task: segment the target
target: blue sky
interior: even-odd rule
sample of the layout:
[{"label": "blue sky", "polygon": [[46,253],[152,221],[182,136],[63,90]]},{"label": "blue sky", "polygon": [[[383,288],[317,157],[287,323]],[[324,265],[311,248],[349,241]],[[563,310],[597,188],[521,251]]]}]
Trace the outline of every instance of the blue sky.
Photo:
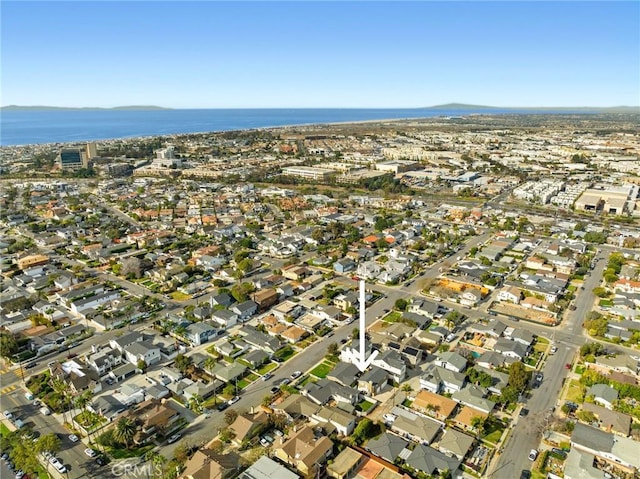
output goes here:
[{"label": "blue sky", "polygon": [[1,1],[1,105],[109,106],[150,104],[176,108],[416,107],[455,102],[503,106],[608,106],[640,104],[640,3],[634,1],[616,2],[380,2],[151,2],[13,2]]}]

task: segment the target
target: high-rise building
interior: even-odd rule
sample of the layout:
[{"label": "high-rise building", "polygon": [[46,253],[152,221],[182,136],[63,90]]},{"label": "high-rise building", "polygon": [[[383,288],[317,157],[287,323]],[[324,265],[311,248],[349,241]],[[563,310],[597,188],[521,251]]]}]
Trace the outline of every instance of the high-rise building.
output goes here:
[{"label": "high-rise building", "polygon": [[87,157],[89,160],[98,156],[97,151],[96,144],[92,142],[91,143],[87,143],[86,148],[86,153]]}]

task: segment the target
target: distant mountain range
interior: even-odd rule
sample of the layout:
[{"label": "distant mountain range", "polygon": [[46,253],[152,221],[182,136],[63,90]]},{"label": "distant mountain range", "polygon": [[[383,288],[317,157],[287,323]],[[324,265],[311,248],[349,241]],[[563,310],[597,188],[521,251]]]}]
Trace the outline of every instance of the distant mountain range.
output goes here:
[{"label": "distant mountain range", "polygon": [[488,111],[497,110],[538,111],[550,110],[551,111],[587,111],[610,112],[625,112],[629,113],[634,112],[640,112],[640,106],[625,106],[603,107],[500,107],[481,105],[454,103],[426,107],[422,107],[421,109],[436,110],[461,110]]},{"label": "distant mountain range", "polygon": [[[510,110],[519,111],[542,111],[546,110],[553,111],[572,111],[626,113],[640,113],[640,106],[589,107],[501,107],[456,103],[446,104],[417,108],[427,110],[446,110],[453,111],[457,110],[466,111],[487,111],[485,112]],[[96,110],[100,111],[109,110],[173,110],[173,108],[168,108],[152,105],[135,105],[121,106],[109,108],[99,107],[68,107],[46,106],[31,106],[10,105],[1,107],[1,111],[49,111],[68,110],[72,111],[85,110]]]},{"label": "distant mountain range", "polygon": [[171,110],[171,108],[167,108],[151,105],[137,105],[121,106],[109,108],[97,107],[68,107],[46,106],[31,106],[9,105],[7,106],[0,107],[0,110],[9,111],[36,110],[40,111],[47,110],[120,110]]}]

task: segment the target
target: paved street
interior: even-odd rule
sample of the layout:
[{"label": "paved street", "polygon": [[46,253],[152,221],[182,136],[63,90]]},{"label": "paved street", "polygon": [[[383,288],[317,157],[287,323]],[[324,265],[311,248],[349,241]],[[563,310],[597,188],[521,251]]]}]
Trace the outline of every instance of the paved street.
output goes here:
[{"label": "paved street", "polygon": [[[527,459],[528,450],[537,447],[550,410],[556,406],[557,397],[567,373],[564,364],[572,362],[576,351],[586,340],[581,325],[586,315],[591,309],[595,298],[591,290],[597,286],[607,259],[602,259],[597,265],[595,271],[586,278],[583,290],[577,290],[576,310],[568,313],[564,321],[556,328],[525,321],[517,322],[503,316],[497,317],[507,325],[525,327],[534,333],[554,340],[559,347],[558,352],[548,358],[544,368],[545,378],[540,388],[534,390],[527,406],[531,414],[515,424],[502,454],[490,470],[491,477],[517,477],[521,469],[529,469],[531,464]],[[274,371],[274,377],[266,382],[258,380],[243,391],[240,401],[231,407],[239,411],[258,406],[274,384],[297,370],[307,371],[323,358],[330,343],[337,343],[350,336],[357,322],[338,327],[332,336],[321,338]],[[486,232],[472,238],[457,252],[431,266],[408,286],[367,285],[373,289],[383,293],[385,297],[373,304],[367,311],[367,326],[393,307],[397,299],[419,296],[425,281],[436,278],[442,265],[454,262],[457,256],[465,256],[470,249],[488,240],[492,234]],[[38,414],[24,397],[20,378],[14,370],[2,373],[0,378],[3,388],[2,409],[18,409],[21,415],[31,418],[40,432],[44,434],[50,431],[66,436],[67,432],[58,420]],[[179,443],[198,444],[206,442],[223,426],[224,413],[213,410],[209,417],[199,416],[183,433],[183,440],[161,447],[159,452],[169,459]],[[59,456],[70,469],[68,479],[110,474],[107,470],[98,470],[96,465],[83,454],[83,443],[73,445],[65,438],[65,449]],[[49,361],[65,359],[69,353],[80,354],[88,352],[93,344],[102,344],[121,334],[124,330],[116,330],[95,335],[76,348],[37,359],[39,366],[25,372],[29,375],[43,371]],[[145,288],[109,274],[99,274],[99,279],[116,283],[134,294],[161,297],[170,309],[178,309],[194,302],[206,301],[205,296],[186,303],[177,303],[149,292]],[[465,314],[470,322],[488,318],[487,314],[479,309],[470,310],[455,303],[443,302],[445,306]],[[332,281],[355,288],[358,282],[348,277],[339,276]],[[604,247],[599,257],[606,258],[611,250]],[[138,325],[134,328],[140,330],[147,326],[149,322]],[[616,345],[619,350],[626,349]]]},{"label": "paved street", "polygon": [[[522,326],[537,334],[548,338],[555,337],[555,342],[558,346],[557,353],[548,357],[543,370],[544,379],[540,387],[534,390],[526,405],[530,412],[528,416],[518,420],[497,462],[490,471],[487,477],[502,478],[517,478],[522,470],[531,468],[531,463],[527,457],[530,450],[538,448],[546,421],[552,409],[556,407],[559,393],[569,372],[564,366],[568,363],[572,363],[578,348],[588,340],[582,329],[582,322],[592,307],[596,297],[592,291],[598,285],[606,264],[606,258],[598,262],[594,271],[585,279],[584,290],[579,290],[576,299],[576,311],[570,311],[560,326],[554,328],[521,321]],[[597,257],[608,258],[608,252],[604,251]],[[509,324],[513,322],[503,321]]]},{"label": "paved street", "polygon": [[[27,426],[31,422],[34,430],[43,435],[55,432],[61,440],[61,451],[56,455],[67,468],[66,479],[78,479],[84,477],[100,477],[101,469],[94,461],[84,454],[84,450],[88,446],[81,441],[74,444],[68,438],[69,432],[62,425],[62,418],[57,418],[53,415],[45,416],[38,412],[38,408],[25,398],[24,389],[20,388],[9,394],[5,394],[2,398],[2,408],[11,410],[14,415],[24,421]],[[60,474],[54,473],[54,478]],[[51,473],[53,468],[49,467]]]}]

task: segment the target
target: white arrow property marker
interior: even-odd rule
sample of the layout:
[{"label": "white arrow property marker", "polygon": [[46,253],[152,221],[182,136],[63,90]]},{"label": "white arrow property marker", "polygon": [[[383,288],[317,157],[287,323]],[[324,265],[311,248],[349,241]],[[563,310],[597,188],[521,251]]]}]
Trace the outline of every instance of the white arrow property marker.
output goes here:
[{"label": "white arrow property marker", "polygon": [[365,310],[365,281],[361,279],[360,284],[360,300],[359,298],[360,306],[359,329],[359,351],[353,351],[353,364],[363,373],[369,365],[370,365],[377,355],[379,351],[374,351],[367,359],[366,355],[365,344],[366,339],[365,334],[366,327]]}]

